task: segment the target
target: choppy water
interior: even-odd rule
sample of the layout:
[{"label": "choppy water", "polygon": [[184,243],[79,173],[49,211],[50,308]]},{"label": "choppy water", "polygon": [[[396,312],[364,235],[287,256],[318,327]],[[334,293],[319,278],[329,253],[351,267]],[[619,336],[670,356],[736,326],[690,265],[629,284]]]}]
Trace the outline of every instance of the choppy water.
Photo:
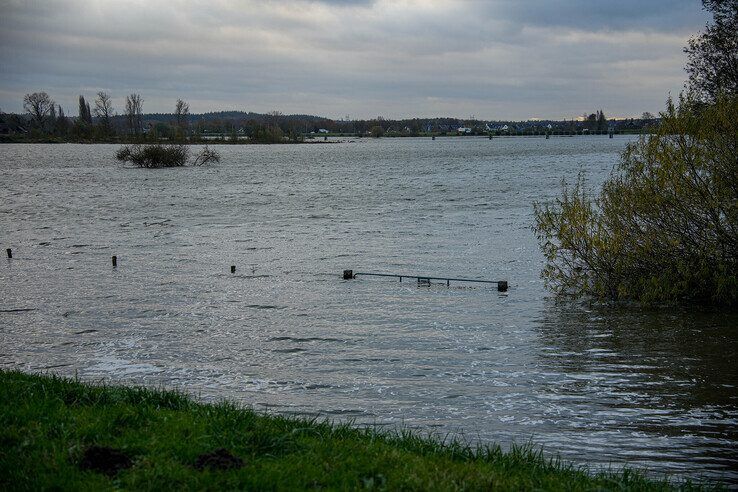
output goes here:
[{"label": "choppy water", "polygon": [[[738,363],[738,316],[694,311],[605,310],[552,302],[538,277],[543,260],[531,229],[533,201],[555,197],[563,177],[572,180],[581,169],[596,186],[613,167],[628,138],[585,137],[544,139],[381,139],[329,145],[220,147],[223,163],[215,167],[150,170],[124,168],[114,161],[114,145],[0,145],[0,246],[13,248],[15,259],[0,261],[0,367],[180,388],[208,399],[228,398],[273,411],[305,413],[378,424],[398,424],[505,444],[533,442],[576,462],[646,467],[655,472],[738,483]],[[509,293],[478,286],[426,286],[390,280],[340,280],[342,269],[509,280]],[[120,259],[116,271],[109,266],[113,253]]]}]

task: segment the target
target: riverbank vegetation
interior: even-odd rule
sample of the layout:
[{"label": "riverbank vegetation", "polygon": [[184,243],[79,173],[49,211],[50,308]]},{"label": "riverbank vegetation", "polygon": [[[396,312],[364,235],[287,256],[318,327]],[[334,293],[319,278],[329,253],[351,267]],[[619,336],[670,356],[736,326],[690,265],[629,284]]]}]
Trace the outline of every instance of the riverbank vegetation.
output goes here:
[{"label": "riverbank vegetation", "polygon": [[676,105],[670,99],[655,133],[628,146],[619,164],[596,195],[588,192],[582,177],[571,187],[564,186],[562,196],[553,203],[535,205],[535,228],[547,262],[542,274],[549,287],[559,294],[613,301],[636,301],[646,304],[705,304],[734,308],[738,306],[738,118],[738,69],[738,2],[719,2],[704,0],[703,5],[714,14],[714,23],[690,42],[685,50],[689,57],[687,90]]},{"label": "riverbank vegetation", "polygon": [[536,229],[547,263],[543,272],[544,280],[558,293],[608,300],[633,300],[648,304],[694,303],[733,306],[738,305],[738,128],[738,97],[720,96],[715,104],[695,110],[695,101],[681,100],[676,106],[670,102],[656,134],[629,146],[618,166],[596,196],[589,194],[582,177],[554,203],[535,205]]},{"label": "riverbank vegetation", "polygon": [[[0,487],[4,490],[100,490],[121,489],[144,490],[302,490],[306,489],[365,490],[668,490],[673,487],[665,481],[654,481],[632,471],[593,474],[548,458],[528,447],[518,447],[506,452],[495,446],[471,446],[459,441],[427,439],[406,431],[379,431],[300,418],[265,415],[228,403],[200,404],[179,393],[131,387],[89,385],[67,379],[0,370]],[[685,489],[695,488],[683,483]]]},{"label": "riverbank vegetation", "polygon": [[[116,159],[123,162],[127,162],[142,168],[150,168],[181,167],[187,164],[190,154],[190,148],[184,145],[170,144],[171,145],[154,144],[144,145],[137,144],[122,146],[116,153]],[[200,166],[210,163],[216,163],[220,162],[220,154],[215,150],[211,149],[206,145],[193,161],[193,165]]]}]

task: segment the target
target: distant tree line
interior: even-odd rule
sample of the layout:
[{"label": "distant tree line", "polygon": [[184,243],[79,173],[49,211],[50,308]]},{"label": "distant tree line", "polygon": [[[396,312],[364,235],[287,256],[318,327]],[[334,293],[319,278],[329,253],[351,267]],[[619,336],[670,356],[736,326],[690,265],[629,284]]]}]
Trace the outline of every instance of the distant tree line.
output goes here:
[{"label": "distant tree line", "polygon": [[70,117],[45,91],[26,94],[23,101],[24,114],[16,115],[0,114],[1,133],[12,134],[15,140],[101,142],[198,142],[202,141],[271,143],[296,142],[329,134],[375,137],[388,136],[456,135],[462,132],[470,135],[539,134],[571,134],[617,132],[638,132],[652,128],[659,120],[646,111],[641,118],[622,120],[607,119],[602,109],[575,120],[487,121],[474,119],[438,118],[387,119],[380,116],[372,119],[332,119],[308,115],[287,115],[274,111],[264,114],[236,111],[228,111],[192,114],[186,101],[178,98],[171,113],[144,113],[144,98],[138,93],[127,94],[121,113],[115,111],[110,93],[100,90],[90,102],[81,94],[78,99],[78,117]]}]

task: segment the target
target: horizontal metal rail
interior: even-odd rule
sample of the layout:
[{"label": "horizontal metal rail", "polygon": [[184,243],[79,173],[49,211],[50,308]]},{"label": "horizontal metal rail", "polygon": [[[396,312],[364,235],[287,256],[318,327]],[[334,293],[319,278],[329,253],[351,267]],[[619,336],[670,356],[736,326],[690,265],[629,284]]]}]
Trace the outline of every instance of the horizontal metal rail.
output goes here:
[{"label": "horizontal metal rail", "polygon": [[350,270],[344,270],[344,279],[350,279],[355,278],[358,276],[368,276],[381,277],[398,278],[401,283],[403,278],[410,279],[416,279],[420,283],[426,282],[429,283],[433,280],[445,281],[448,287],[451,281],[458,282],[480,283],[489,284],[496,284],[499,291],[503,292],[508,290],[508,281],[499,281],[472,279],[427,276],[409,275],[361,272],[354,272]]}]

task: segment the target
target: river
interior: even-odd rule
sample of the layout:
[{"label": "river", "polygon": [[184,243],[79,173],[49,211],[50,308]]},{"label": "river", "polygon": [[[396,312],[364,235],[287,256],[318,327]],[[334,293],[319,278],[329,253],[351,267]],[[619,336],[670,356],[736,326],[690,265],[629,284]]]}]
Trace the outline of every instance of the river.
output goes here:
[{"label": "river", "polygon": [[[540,445],[546,453],[597,468],[625,465],[644,468],[658,476],[703,478],[738,485],[738,316],[703,310],[611,309],[551,299],[539,276],[544,261],[532,229],[532,202],[551,200],[560,192],[562,178],[572,182],[581,171],[594,188],[605,178],[632,137],[589,136],[564,138],[512,138],[364,139],[324,145],[219,146],[221,165],[154,170],[127,168],[114,160],[115,145],[0,145],[0,247],[13,249],[13,259],[0,260],[0,368],[78,376],[82,379],[180,388],[207,401],[225,398],[273,412],[315,415],[382,426],[403,426],[444,435],[451,433],[473,441]],[[509,291],[472,284],[418,286],[417,282],[364,278],[342,281],[342,270],[507,280]],[[111,268],[111,255],[118,255],[118,267]]]}]

